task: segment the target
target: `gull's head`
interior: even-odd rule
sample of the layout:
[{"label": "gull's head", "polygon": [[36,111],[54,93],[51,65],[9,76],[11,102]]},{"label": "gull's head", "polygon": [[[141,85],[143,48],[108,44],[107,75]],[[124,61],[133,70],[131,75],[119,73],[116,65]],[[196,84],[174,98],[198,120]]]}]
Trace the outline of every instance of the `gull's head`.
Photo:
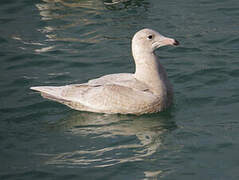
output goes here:
[{"label": "gull's head", "polygon": [[170,38],[166,37],[155,31],[151,29],[142,29],[135,34],[132,40],[132,46],[133,52],[136,51],[146,52],[151,53],[153,52],[160,47],[169,45],[173,45],[175,46],[179,45],[179,42],[177,40]]}]

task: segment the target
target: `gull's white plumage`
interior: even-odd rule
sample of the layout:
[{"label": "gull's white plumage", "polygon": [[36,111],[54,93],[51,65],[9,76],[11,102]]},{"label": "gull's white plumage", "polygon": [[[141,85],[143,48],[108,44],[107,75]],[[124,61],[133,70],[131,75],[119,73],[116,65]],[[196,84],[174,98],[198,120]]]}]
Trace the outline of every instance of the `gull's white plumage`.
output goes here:
[{"label": "gull's white plumage", "polygon": [[132,40],[132,51],[135,62],[136,69],[134,74],[126,73],[114,74],[106,75],[102,77],[88,81],[87,83],[81,84],[76,84],[54,87],[56,86],[47,86],[31,87],[32,90],[39,91],[43,97],[62,103],[76,110],[93,112],[115,114],[113,113],[130,114],[141,114],[159,112],[171,105],[173,97],[173,91],[165,70],[154,53],[157,48],[167,45],[176,45],[180,44],[176,40],[162,36],[156,31],[149,29],[143,29],[135,34]]}]

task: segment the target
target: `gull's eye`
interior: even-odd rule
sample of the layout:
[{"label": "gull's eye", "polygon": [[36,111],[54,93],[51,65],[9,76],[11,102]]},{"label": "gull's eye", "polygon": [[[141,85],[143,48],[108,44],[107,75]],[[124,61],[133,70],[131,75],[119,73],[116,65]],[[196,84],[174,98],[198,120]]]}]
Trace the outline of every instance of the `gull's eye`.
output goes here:
[{"label": "gull's eye", "polygon": [[153,35],[150,35],[146,38],[150,40],[153,38]]}]

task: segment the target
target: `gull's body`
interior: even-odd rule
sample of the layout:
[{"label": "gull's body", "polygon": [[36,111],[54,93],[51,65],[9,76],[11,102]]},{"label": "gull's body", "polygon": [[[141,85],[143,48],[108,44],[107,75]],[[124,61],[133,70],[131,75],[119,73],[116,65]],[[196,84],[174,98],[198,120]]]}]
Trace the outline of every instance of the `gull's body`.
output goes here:
[{"label": "gull's body", "polygon": [[87,83],[81,84],[75,84],[63,86],[47,86],[31,87],[31,89],[41,92],[41,95],[46,98],[62,103],[76,110],[113,114],[117,113],[124,114],[138,114],[153,113],[161,111],[171,105],[173,97],[173,91],[170,83],[168,79],[167,74],[154,52],[159,47],[167,45],[179,45],[176,40],[162,36],[157,32],[150,29],[143,29],[135,34],[132,41],[132,51],[136,66],[136,70],[134,74],[128,73],[112,74],[88,81]]}]

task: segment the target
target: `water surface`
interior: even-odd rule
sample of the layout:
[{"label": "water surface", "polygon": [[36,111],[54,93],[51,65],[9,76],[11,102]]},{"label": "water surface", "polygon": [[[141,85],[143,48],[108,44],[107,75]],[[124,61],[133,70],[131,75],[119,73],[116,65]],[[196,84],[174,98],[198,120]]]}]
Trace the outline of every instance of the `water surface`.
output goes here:
[{"label": "water surface", "polygon": [[[0,152],[0,179],[127,179],[189,179],[238,179],[239,161],[238,155],[239,143],[239,125],[238,121],[239,95],[239,73],[238,69],[239,49],[239,7],[239,2],[235,0],[213,0],[185,1],[131,0],[113,3],[109,0],[54,0],[21,0],[17,1],[0,1],[0,8]],[[43,99],[37,93],[30,91],[29,87],[39,85],[63,85],[73,83],[81,83],[105,74],[134,71],[134,65],[131,54],[130,45],[131,38],[135,32],[145,27],[157,30],[162,34],[180,40],[180,47],[163,47],[157,53],[174,87],[175,98],[173,107],[162,113],[140,116],[110,115],[98,114],[74,111],[63,105]]]}]

